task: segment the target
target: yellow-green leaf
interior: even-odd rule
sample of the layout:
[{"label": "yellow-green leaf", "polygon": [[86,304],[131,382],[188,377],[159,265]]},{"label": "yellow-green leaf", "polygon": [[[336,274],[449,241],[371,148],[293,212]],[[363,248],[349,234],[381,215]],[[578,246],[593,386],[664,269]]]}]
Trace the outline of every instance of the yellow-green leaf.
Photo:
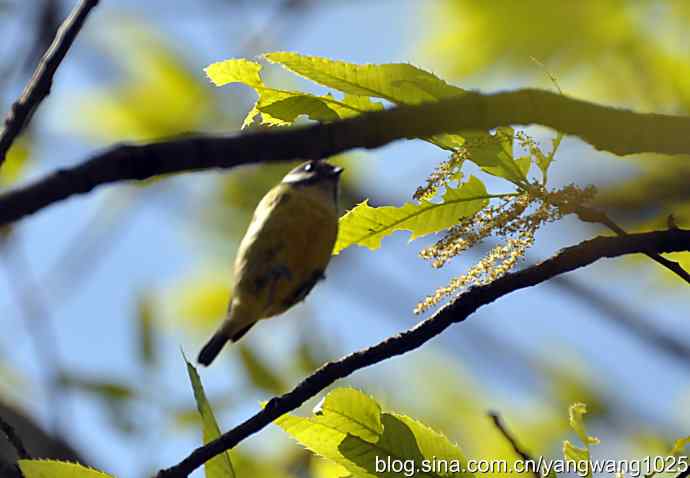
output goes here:
[{"label": "yellow-green leaf", "polygon": [[174,306],[177,315],[184,325],[203,328],[207,334],[212,327],[217,327],[218,320],[222,320],[227,310],[228,299],[232,293],[229,274],[225,268],[219,266],[217,270],[202,271],[192,276],[185,278],[168,292],[169,300]]},{"label": "yellow-green leaf", "polygon": [[128,140],[142,141],[178,135],[185,132],[207,129],[217,107],[211,91],[201,81],[197,72],[192,72],[180,52],[160,40],[148,24],[144,25],[133,18],[122,18],[115,29],[105,28],[95,34],[105,42],[104,47],[111,51],[129,52],[125,55],[113,55],[109,60],[113,61],[118,73],[111,76],[119,79],[117,84],[104,86],[94,90],[79,91],[77,98],[67,98],[64,108],[76,109],[76,114],[63,121],[64,125],[101,141]]},{"label": "yellow-green leaf", "polygon": [[588,449],[579,447],[574,445],[566,439],[563,444],[563,454],[566,462],[571,461],[575,462],[575,466],[580,476],[592,477],[591,467],[589,466],[590,458],[590,454]]},{"label": "yellow-green leaf", "polygon": [[312,459],[310,463],[310,475],[314,478],[349,478],[354,477],[348,471],[347,469],[336,463],[322,458]]},{"label": "yellow-green leaf", "polygon": [[515,162],[522,175],[522,177],[526,178],[529,172],[532,162],[531,156],[523,156],[525,157],[515,158]]},{"label": "yellow-green leaf", "polygon": [[564,441],[563,446],[563,454],[566,460],[572,460],[576,462],[577,469],[579,474],[588,478],[592,478],[592,471],[590,465],[590,445],[595,445],[599,443],[599,439],[588,435],[585,428],[583,417],[587,412],[587,408],[586,404],[578,402],[573,404],[569,408],[569,422],[571,427],[576,433],[584,446],[583,448],[574,445],[568,440]]},{"label": "yellow-green leaf", "polygon": [[[356,107],[361,111],[371,111],[374,104],[376,109],[380,109],[382,105],[375,103],[368,104],[354,103],[351,96],[360,98],[373,97],[382,98],[397,104],[413,105],[462,95],[465,91],[446,82],[429,72],[409,64],[356,64],[320,57],[303,55],[291,52],[276,52],[263,55],[269,61],[280,64],[290,71],[324,86],[336,89],[346,94],[343,103]],[[453,150],[461,146],[464,141],[461,136],[454,134],[440,134],[427,139],[443,149]],[[347,117],[341,113],[340,118]]]},{"label": "yellow-green leaf", "polygon": [[686,445],[690,444],[690,436],[675,440],[674,445],[669,454],[672,455],[676,455],[681,454]]},{"label": "yellow-green leaf", "polygon": [[513,149],[514,129],[509,127],[500,127],[493,135],[482,132],[469,132],[464,134],[466,141],[464,145],[469,154],[469,159],[490,174],[507,179],[515,183],[524,182],[529,164],[524,161],[516,161],[513,157]]},{"label": "yellow-green leaf", "polygon": [[217,86],[222,86],[233,83],[242,83],[253,88],[259,96],[258,100],[245,118],[243,128],[252,124],[257,115],[261,114],[261,123],[265,125],[278,126],[292,124],[299,115],[305,115],[316,121],[331,121],[356,115],[364,111],[375,110],[383,107],[363,98],[347,97],[342,102],[335,99],[330,95],[318,96],[301,92],[272,88],[265,85],[261,76],[261,65],[256,62],[244,59],[229,59],[211,64],[204,70],[211,81]]},{"label": "yellow-green leaf", "polygon": [[540,170],[545,177],[548,170],[563,139],[565,135],[559,131],[556,136],[552,140],[552,149],[546,156],[536,147],[537,157],[537,164]]},{"label": "yellow-green leaf", "polygon": [[[342,100],[338,102],[331,102],[328,107],[337,112],[338,116],[342,119],[352,117],[360,114],[364,112],[381,110],[385,107],[379,102],[372,101],[369,97],[363,96],[345,94]],[[331,95],[326,95],[320,98],[331,98]]]},{"label": "yellow-green leaf", "polygon": [[30,155],[28,142],[25,140],[19,140],[12,145],[7,154],[6,159],[0,170],[0,188],[13,184],[16,181],[24,174]]},{"label": "yellow-green leaf", "polygon": [[282,99],[271,101],[267,101],[267,95],[264,94],[257,107],[261,112],[267,114],[272,118],[276,118],[287,124],[292,123],[299,115],[306,115],[313,120],[322,121],[333,121],[339,119],[340,116],[320,98],[306,94],[286,96]]},{"label": "yellow-green leaf", "polygon": [[430,471],[421,471],[414,476],[427,477],[468,477],[473,475],[461,471],[466,468],[466,460],[460,449],[441,434],[406,416],[393,413],[381,413],[379,405],[370,397],[351,389],[337,389],[328,394],[321,405],[317,406],[313,417],[305,418],[292,415],[284,415],[275,422],[303,446],[343,467],[356,477],[391,477],[399,475],[389,470],[381,471],[388,460],[401,460],[419,470],[424,460],[445,460],[456,465],[445,473]]},{"label": "yellow-green leaf", "polygon": [[[205,444],[216,439],[220,436],[220,430],[210,405],[207,399],[199,376],[194,366],[183,356],[186,364],[188,373],[193,389],[198,411],[202,419],[203,427],[203,443]],[[230,458],[229,452],[225,452],[216,456],[204,464],[206,478],[235,478],[235,473]]]},{"label": "yellow-green leaf", "polygon": [[270,393],[275,394],[279,394],[285,392],[285,384],[279,375],[273,372],[268,364],[264,363],[260,357],[256,355],[252,349],[243,342],[239,347],[240,356],[245,370],[253,385]]},{"label": "yellow-green leaf", "polygon": [[318,416],[327,417],[331,426],[344,430],[367,441],[375,441],[383,431],[380,417],[381,409],[378,403],[372,398],[358,390],[351,388],[339,388],[328,393],[314,409],[314,414]]},{"label": "yellow-green leaf", "polygon": [[383,109],[383,105],[379,102],[372,101],[369,96],[363,96],[348,94],[346,94],[341,102],[345,104],[355,108],[361,111],[375,111]]},{"label": "yellow-green leaf", "polygon": [[471,215],[487,205],[490,197],[481,181],[472,176],[468,181],[457,188],[448,187],[441,202],[437,203],[422,199],[419,204],[407,203],[400,207],[389,206],[371,207],[366,200],[345,214],[340,220],[338,237],[334,250],[334,255],[354,244],[374,250],[380,247],[381,241],[384,237],[396,231],[406,230],[411,232],[410,240],[449,228],[463,218]]},{"label": "yellow-green leaf", "polygon": [[138,329],[138,354],[140,361],[146,365],[152,365],[156,362],[155,339],[155,330],[153,304],[152,298],[150,294],[146,294],[139,297],[137,303],[137,313],[136,318]]},{"label": "yellow-green leaf", "polygon": [[[261,77],[261,64],[245,59],[230,59],[211,64],[205,70],[208,77],[217,87],[233,83],[243,83],[255,89],[259,98],[244,120],[243,128],[251,125],[257,116],[261,114],[261,123],[265,125],[280,126],[293,123],[298,116],[305,115],[316,121],[331,121],[355,116],[364,112],[383,109],[382,103],[371,101],[372,97],[382,98],[397,104],[416,104],[443,99],[464,94],[463,89],[450,85],[433,74],[408,64],[361,65],[293,53],[278,52],[265,54],[265,58],[269,61],[282,64],[288,70],[326,86],[334,88],[344,93],[343,100],[337,100],[330,95],[318,96],[306,93],[272,88],[265,85]],[[463,137],[455,134],[441,134],[426,139],[439,147],[450,150],[458,149],[464,142]]]},{"label": "yellow-green leaf", "polygon": [[250,86],[259,87],[264,86],[260,74],[262,67],[259,63],[245,59],[230,59],[214,63],[205,68],[204,71],[210,80],[217,86],[221,86],[232,83],[243,83]]},{"label": "yellow-green leaf", "polygon": [[350,95],[354,95],[383,98],[395,103],[417,104],[465,94],[463,89],[450,85],[433,74],[409,64],[356,64],[320,57],[303,55],[291,52],[275,52],[263,55],[270,62],[279,63],[289,70],[324,86],[334,88]]},{"label": "yellow-green leaf", "polygon": [[22,459],[17,462],[24,478],[112,478],[112,475],[75,463],[52,460]]},{"label": "yellow-green leaf", "polygon": [[583,417],[587,412],[587,406],[583,403],[575,403],[569,407],[569,421],[570,425],[575,431],[582,442],[586,446],[599,444],[599,439],[595,437],[587,435],[586,429],[585,429]]}]

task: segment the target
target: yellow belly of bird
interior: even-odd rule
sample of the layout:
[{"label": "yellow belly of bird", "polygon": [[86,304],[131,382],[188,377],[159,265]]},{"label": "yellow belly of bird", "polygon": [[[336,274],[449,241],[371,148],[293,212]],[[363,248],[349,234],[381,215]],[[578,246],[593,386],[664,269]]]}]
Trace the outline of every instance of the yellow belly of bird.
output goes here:
[{"label": "yellow belly of bird", "polygon": [[321,278],[331,256],[337,233],[337,218],[332,205],[324,202],[322,197],[312,197],[307,194],[298,194],[281,185],[275,188],[261,201],[268,207],[261,209],[272,212],[262,217],[255,218],[240,246],[235,265],[235,286],[231,308],[232,320],[247,323],[281,314],[298,302],[302,300],[315,284]]}]

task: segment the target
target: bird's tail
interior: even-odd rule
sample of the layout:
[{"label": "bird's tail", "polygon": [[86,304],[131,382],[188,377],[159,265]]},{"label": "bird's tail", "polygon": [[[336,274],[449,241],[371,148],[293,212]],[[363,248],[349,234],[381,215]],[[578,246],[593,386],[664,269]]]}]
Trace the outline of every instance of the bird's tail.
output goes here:
[{"label": "bird's tail", "polygon": [[230,316],[203,347],[198,356],[197,362],[205,366],[209,366],[217,356],[228,341],[236,342],[247,333],[250,328],[257,322],[255,320],[248,323],[237,319],[238,316],[243,317],[249,314],[235,314],[237,308],[231,312]]},{"label": "bird's tail", "polygon": [[208,366],[215,359],[229,339],[224,330],[219,329],[204,346],[199,353],[197,360],[201,365]]}]

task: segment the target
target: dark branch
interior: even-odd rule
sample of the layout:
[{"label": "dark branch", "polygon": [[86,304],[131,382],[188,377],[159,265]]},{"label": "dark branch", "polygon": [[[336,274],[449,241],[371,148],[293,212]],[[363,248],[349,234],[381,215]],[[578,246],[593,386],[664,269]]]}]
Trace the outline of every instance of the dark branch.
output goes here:
[{"label": "dark branch", "polygon": [[[582,207],[577,208],[576,213],[580,219],[586,222],[601,223],[620,236],[624,236],[628,233],[603,212],[592,208]],[[648,257],[669,270],[690,284],[690,273],[684,270],[679,263],[668,259],[653,251],[645,252]]]},{"label": "dark branch", "polygon": [[19,99],[14,103],[6,117],[4,129],[0,135],[0,167],[1,167],[11,146],[16,138],[28,123],[39,104],[49,95],[52,85],[53,77],[81,29],[90,11],[98,4],[100,0],[82,0],[60,27],[53,42],[40,61],[30,80]]},{"label": "dark branch", "polygon": [[564,249],[549,259],[517,272],[508,274],[488,285],[471,288],[455,300],[445,306],[432,316],[408,330],[387,339],[374,346],[355,352],[336,361],[327,363],[297,385],[292,391],[270,400],[265,408],[217,439],[197,449],[177,465],[159,472],[158,478],[176,478],[188,476],[191,472],[213,457],[233,447],[246,438],[262,429],[278,417],[295,409],[337,380],[347,376],[355,371],[417,348],[436,336],[454,323],[461,322],[480,307],[514,291],[536,285],[560,274],[586,266],[602,258],[654,251],[661,253],[690,250],[690,230],[672,229],[670,230],[628,235],[620,237],[598,237]]},{"label": "dark branch", "polygon": [[[525,462],[527,467],[534,467],[536,462],[531,455],[522,449],[513,435],[505,426],[500,416],[497,412],[489,412],[489,416],[498,430],[508,442],[515,453]],[[538,470],[532,469],[532,474],[537,478],[542,478]]]},{"label": "dark branch", "polygon": [[260,132],[229,137],[194,137],[143,145],[118,146],[96,155],[79,165],[53,173],[33,183],[0,195],[0,225],[6,224],[73,195],[87,193],[98,185],[127,180],[139,180],[162,174],[216,168],[231,168],[242,164],[325,157],[355,148],[376,148],[402,138],[422,138],[445,132],[469,130],[487,130],[498,126],[540,124],[581,138],[596,148],[622,155],[645,152],[676,154],[690,153],[690,117],[638,113],[602,106],[540,90],[526,89],[487,95],[471,92],[460,97],[416,106],[401,106],[330,123]]},{"label": "dark branch", "polygon": [[6,437],[9,442],[15,450],[19,459],[27,459],[31,458],[24,445],[21,439],[17,434],[12,426],[8,423],[0,416],[0,429]]}]

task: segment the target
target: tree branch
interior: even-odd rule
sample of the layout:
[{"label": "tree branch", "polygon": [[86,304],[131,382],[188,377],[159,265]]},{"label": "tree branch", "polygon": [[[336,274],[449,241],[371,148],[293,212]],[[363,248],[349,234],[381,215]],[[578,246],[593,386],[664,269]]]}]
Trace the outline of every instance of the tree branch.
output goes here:
[{"label": "tree branch", "polygon": [[11,146],[16,138],[30,120],[33,113],[41,102],[50,94],[53,78],[58,68],[81,29],[90,11],[98,4],[100,0],[82,0],[60,27],[53,42],[42,58],[19,99],[14,103],[6,117],[4,129],[0,135],[0,167],[1,167]]},{"label": "tree branch", "polygon": [[[494,425],[497,429],[511,446],[512,450],[525,462],[526,467],[532,468],[535,466],[536,462],[532,456],[522,448],[521,448],[513,434],[508,430],[498,413],[493,411],[488,413],[489,417],[492,419]],[[542,478],[539,470],[534,469],[530,470],[535,478]]]},{"label": "tree branch", "polygon": [[15,431],[13,427],[0,416],[0,429],[6,437],[9,442],[15,450],[17,455],[19,459],[30,459],[31,457],[27,451],[21,439]]},{"label": "tree branch", "polygon": [[690,117],[638,113],[594,104],[541,90],[525,89],[487,95],[471,92],[457,98],[414,106],[400,106],[330,123],[251,133],[228,137],[197,136],[141,145],[119,145],[92,157],[81,164],[55,172],[33,183],[0,195],[0,225],[7,224],[73,195],[87,193],[97,186],[118,181],[146,179],[156,175],[214,168],[231,168],[242,164],[325,157],[355,148],[377,148],[398,139],[429,137],[438,133],[469,130],[486,130],[500,126],[537,124],[548,126],[564,133],[578,136],[596,148],[621,155],[645,152],[676,154],[690,153]]},{"label": "tree branch", "polygon": [[[601,223],[620,236],[626,236],[627,232],[606,215],[604,212],[591,208],[580,206],[576,211],[577,216],[584,222]],[[644,254],[678,276],[690,284],[690,273],[684,270],[679,263],[668,259],[655,252],[651,251]]]},{"label": "tree branch", "polygon": [[610,324],[621,328],[639,340],[643,344],[654,349],[670,358],[677,360],[678,364],[687,369],[690,364],[690,347],[682,338],[674,334],[663,331],[651,324],[660,322],[653,318],[645,317],[638,310],[623,303],[618,303],[606,294],[595,290],[584,283],[565,276],[554,277],[549,283],[578,298],[596,309],[600,312],[599,317],[606,320]]},{"label": "tree branch", "polygon": [[659,231],[615,237],[598,237],[564,249],[549,259],[520,271],[508,274],[487,285],[472,288],[450,303],[443,307],[432,316],[408,330],[388,338],[376,345],[353,353],[336,361],[326,363],[289,392],[281,396],[272,398],[262,410],[215,440],[195,450],[179,464],[159,472],[157,478],[175,478],[184,477],[213,457],[233,447],[249,436],[257,432],[282,415],[295,409],[337,380],[347,376],[355,371],[417,348],[436,336],[454,323],[461,322],[480,307],[514,291],[536,285],[560,274],[586,266],[602,258],[615,257],[627,254],[655,251],[660,252],[690,251],[690,230],[671,229],[667,231]]}]

